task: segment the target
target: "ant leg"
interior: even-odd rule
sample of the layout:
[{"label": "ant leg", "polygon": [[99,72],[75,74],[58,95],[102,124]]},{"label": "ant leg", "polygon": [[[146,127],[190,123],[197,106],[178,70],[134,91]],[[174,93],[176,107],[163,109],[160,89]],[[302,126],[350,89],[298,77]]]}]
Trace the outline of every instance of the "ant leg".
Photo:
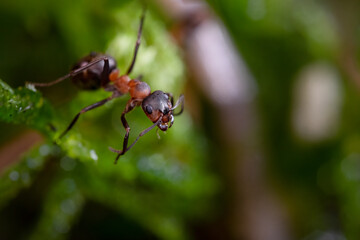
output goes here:
[{"label": "ant leg", "polygon": [[109,62],[108,58],[105,57],[104,60],[104,65],[103,70],[101,76],[101,86],[105,87],[105,86],[109,84]]},{"label": "ant leg", "polygon": [[86,107],[81,110],[74,118],[66,129],[59,137],[60,140],[73,126],[74,126],[78,119],[80,115],[88,111],[103,105],[107,102],[111,100],[116,97],[118,97],[115,95],[113,95],[109,97],[93,104]]},{"label": "ant leg", "polygon": [[[128,141],[130,131],[130,127],[126,120],[125,115],[127,113],[134,109],[139,101],[139,100],[134,99],[130,99],[127,104],[121,116],[121,121],[126,131],[126,133],[124,137],[123,145],[123,149],[122,151],[118,151],[118,155],[115,161],[115,165],[120,156],[124,154],[126,152]],[[112,150],[112,148],[109,149]]]},{"label": "ant leg", "polygon": [[179,105],[180,104],[181,104],[181,108],[180,112],[177,113],[173,113],[173,116],[177,116],[181,114],[183,112],[184,108],[184,96],[185,95],[181,94],[174,107],[170,109],[172,110],[176,109]]},{"label": "ant leg", "polygon": [[131,149],[139,139],[141,137],[147,133],[155,127],[161,122],[162,116],[161,116],[157,122],[156,122],[151,126],[141,132],[136,139],[126,150],[127,151]]},{"label": "ant leg", "polygon": [[116,164],[121,155],[123,155],[132,148],[139,139],[139,138],[143,136],[155,127],[161,122],[162,116],[161,116],[157,122],[156,122],[151,126],[141,132],[136,139],[129,147],[125,148],[125,145],[123,149],[124,150],[117,150],[110,147],[109,149],[113,152],[118,153],[117,157],[116,158],[114,163]]},{"label": "ant leg", "polygon": [[47,83],[35,83],[29,82],[25,83],[28,85],[29,84],[35,86],[42,87],[46,87],[54,85],[70,77],[73,77],[78,74],[90,67],[97,63],[101,61],[105,61],[105,66],[107,61],[108,63],[108,58],[106,57],[102,57],[100,58],[95,60],[91,62],[84,66],[72,71],[66,75],[55,80],[51,82]]},{"label": "ant leg", "polygon": [[136,60],[137,54],[141,41],[142,30],[144,22],[145,14],[146,11],[144,7],[144,9],[140,20],[140,24],[139,26],[137,40],[135,46],[133,58],[131,63],[127,71],[126,75],[129,75],[132,71]]},{"label": "ant leg", "polygon": [[130,99],[127,104],[121,116],[121,121],[126,131],[126,133],[124,137],[123,146],[123,150],[116,150],[110,147],[110,151],[115,151],[119,155],[116,157],[115,164],[121,155],[126,154],[124,153],[128,150],[127,148],[130,130],[130,127],[126,120],[125,115],[136,107],[140,102],[138,99]]}]

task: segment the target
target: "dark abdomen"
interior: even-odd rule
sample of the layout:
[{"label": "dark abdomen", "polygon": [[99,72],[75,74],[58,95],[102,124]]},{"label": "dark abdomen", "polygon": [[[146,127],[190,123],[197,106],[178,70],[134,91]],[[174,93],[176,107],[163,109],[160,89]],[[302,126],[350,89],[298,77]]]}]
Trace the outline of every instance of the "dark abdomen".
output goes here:
[{"label": "dark abdomen", "polygon": [[86,90],[95,90],[101,87],[106,86],[109,82],[109,75],[116,67],[116,61],[111,57],[107,55],[101,54],[93,52],[79,60],[73,67],[71,70],[75,70],[81,67],[85,66],[93,61],[102,57],[107,57],[109,61],[109,69],[107,73],[105,73],[106,78],[102,79],[102,76],[104,68],[104,61],[101,61],[86,69],[80,73],[73,77],[71,79],[74,84],[81,89]]}]

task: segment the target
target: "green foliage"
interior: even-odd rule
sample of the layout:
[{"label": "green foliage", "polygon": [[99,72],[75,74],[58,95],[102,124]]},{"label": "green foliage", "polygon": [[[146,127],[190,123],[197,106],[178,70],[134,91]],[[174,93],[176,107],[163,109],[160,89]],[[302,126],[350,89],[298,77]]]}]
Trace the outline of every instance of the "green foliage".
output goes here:
[{"label": "green foliage", "polygon": [[34,89],[25,88],[21,87],[18,89],[14,90],[5,83],[0,80],[0,117],[2,121],[10,123],[19,124],[24,124],[36,129],[41,130],[45,132],[49,132],[47,126],[51,120],[52,116],[52,110],[49,104],[44,99],[39,92]]}]

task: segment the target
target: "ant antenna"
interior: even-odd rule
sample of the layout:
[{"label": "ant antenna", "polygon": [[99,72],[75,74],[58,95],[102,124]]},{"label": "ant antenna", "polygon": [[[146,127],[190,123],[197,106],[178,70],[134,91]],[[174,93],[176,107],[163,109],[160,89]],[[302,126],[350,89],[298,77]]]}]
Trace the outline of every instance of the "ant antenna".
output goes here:
[{"label": "ant antenna", "polygon": [[184,96],[182,93],[177,101],[176,100],[175,106],[172,107],[171,110],[175,110],[181,103],[181,110],[177,113],[172,114],[175,116],[179,115],[183,112],[184,108]]},{"label": "ant antenna", "polygon": [[126,75],[130,74],[132,71],[136,60],[137,54],[141,41],[142,30],[144,22],[145,16],[146,8],[144,7],[142,15],[140,21],[140,27],[139,25],[137,40],[135,45],[134,54],[132,61],[126,73]]}]

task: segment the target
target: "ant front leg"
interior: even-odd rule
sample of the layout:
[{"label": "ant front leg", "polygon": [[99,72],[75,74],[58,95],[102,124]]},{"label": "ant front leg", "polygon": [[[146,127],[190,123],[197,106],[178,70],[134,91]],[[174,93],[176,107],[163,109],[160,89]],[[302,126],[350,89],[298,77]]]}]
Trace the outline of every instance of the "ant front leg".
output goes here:
[{"label": "ant front leg", "polygon": [[74,126],[78,119],[80,115],[86,112],[96,108],[103,105],[107,102],[118,96],[115,94],[113,94],[113,95],[107,98],[95,103],[84,108],[76,115],[64,132],[60,135],[59,139],[61,139],[68,131],[72,129],[73,125]]},{"label": "ant front leg", "polygon": [[[124,155],[125,153],[126,152],[132,148],[139,139],[139,138],[143,136],[148,132],[161,123],[161,120],[163,115],[161,115],[157,122],[156,122],[151,126],[141,132],[133,143],[124,151],[125,147],[124,149],[120,151],[112,148],[110,146],[109,149],[113,152],[118,153],[118,154],[115,160],[114,164],[116,164],[121,155]],[[125,138],[124,141],[125,143]]]},{"label": "ant front leg", "polygon": [[115,152],[119,154],[117,156],[115,162],[116,165],[117,161],[122,154],[123,156],[128,149],[127,148],[130,131],[130,127],[126,120],[125,115],[136,107],[141,101],[137,99],[130,99],[127,104],[121,116],[121,121],[126,131],[126,133],[124,137],[123,146],[123,150],[121,150],[121,151],[110,148],[110,150]]}]

